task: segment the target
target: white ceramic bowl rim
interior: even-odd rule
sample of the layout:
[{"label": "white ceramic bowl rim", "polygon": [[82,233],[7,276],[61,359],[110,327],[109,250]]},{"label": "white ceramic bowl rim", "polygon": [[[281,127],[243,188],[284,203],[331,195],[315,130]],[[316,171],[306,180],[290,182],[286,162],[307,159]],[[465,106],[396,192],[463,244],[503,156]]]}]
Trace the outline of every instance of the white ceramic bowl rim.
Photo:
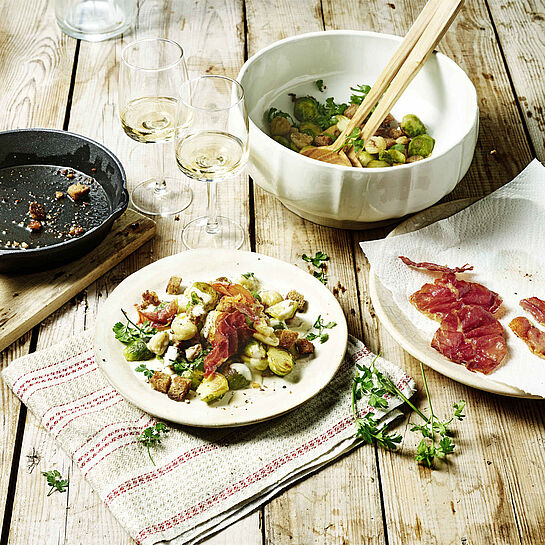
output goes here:
[{"label": "white ceramic bowl rim", "polygon": [[[320,31],[302,34],[286,38],[275,42],[258,51],[247,60],[242,67],[236,79],[242,84],[242,79],[251,64],[259,58],[265,55],[270,51],[287,43],[328,35],[371,36],[392,39],[396,41],[401,42],[403,38],[395,35],[370,31],[344,30],[329,30],[327,31]],[[433,154],[422,160],[412,163],[395,166],[396,169],[407,169],[423,163],[431,161],[446,154],[452,149],[472,131],[474,126],[474,121],[478,116],[478,102],[476,90],[473,84],[465,72],[451,59],[447,56],[435,50],[434,54],[441,58],[443,62],[450,66],[453,70],[457,71],[468,84],[468,91],[470,91],[472,99],[471,104],[473,110],[468,118],[472,120],[461,138],[439,153]],[[337,171],[353,171],[355,167],[351,167],[323,162],[323,167]],[[273,144],[284,148],[281,143],[276,142],[269,134],[265,133],[249,118],[249,122],[257,130],[269,137]],[[366,173],[372,174],[372,172],[383,173],[392,167],[379,167],[381,168],[366,169]],[[316,160],[304,155],[298,154],[303,161],[311,162],[315,164]]]}]

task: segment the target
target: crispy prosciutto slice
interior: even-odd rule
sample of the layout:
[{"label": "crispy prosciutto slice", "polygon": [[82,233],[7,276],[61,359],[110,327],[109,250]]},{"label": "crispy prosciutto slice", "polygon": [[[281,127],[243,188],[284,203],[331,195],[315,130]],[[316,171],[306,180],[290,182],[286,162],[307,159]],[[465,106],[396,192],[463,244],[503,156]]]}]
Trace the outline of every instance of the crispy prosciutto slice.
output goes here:
[{"label": "crispy prosciutto slice", "polygon": [[242,300],[248,304],[254,303],[254,298],[250,292],[240,284],[236,284],[227,282],[221,282],[217,281],[211,283],[211,285],[215,291],[225,296],[229,296],[234,297],[239,295]]},{"label": "crispy prosciutto slice", "polygon": [[178,306],[176,301],[173,301],[165,306],[155,311],[147,310],[140,305],[135,305],[139,316],[139,324],[147,320],[151,326],[161,330],[169,327],[172,321],[177,314]]},{"label": "crispy prosciutto slice", "polygon": [[436,332],[431,343],[432,347],[452,361],[457,363],[464,364],[469,371],[479,371],[485,374],[491,373],[502,361],[506,355],[507,351],[503,328],[499,321],[494,317],[492,313],[482,307],[473,305],[464,305],[458,310],[452,311],[442,319],[440,327]]},{"label": "crispy prosciutto slice", "polygon": [[216,320],[214,332],[212,339],[211,338],[212,349],[206,357],[204,361],[204,377],[214,373],[216,369],[230,357],[237,352],[241,344],[247,340],[251,336],[253,331],[250,327],[247,321],[247,316],[239,310],[235,309],[231,312],[221,313]]},{"label": "crispy prosciutto slice", "polygon": [[537,328],[525,317],[516,317],[510,322],[509,326],[514,333],[527,344],[531,352],[540,357],[545,359],[545,332],[544,332]]},{"label": "crispy prosciutto slice", "polygon": [[466,264],[461,267],[457,267],[453,269],[448,267],[428,262],[415,262],[407,257],[403,256],[397,256],[407,265],[416,268],[422,268],[430,271],[448,273],[462,273],[468,271],[473,270],[473,266]]},{"label": "crispy prosciutto slice", "polygon": [[520,306],[530,314],[531,314],[536,321],[541,324],[545,326],[545,301],[542,300],[536,297],[531,297],[520,301]]}]

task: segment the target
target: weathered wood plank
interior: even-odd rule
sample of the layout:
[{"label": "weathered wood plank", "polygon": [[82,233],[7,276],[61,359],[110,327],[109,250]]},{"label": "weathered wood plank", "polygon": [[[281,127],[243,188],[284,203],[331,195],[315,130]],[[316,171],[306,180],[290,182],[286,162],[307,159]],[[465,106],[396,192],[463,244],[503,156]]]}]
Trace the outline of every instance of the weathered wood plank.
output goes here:
[{"label": "weathered wood plank", "polygon": [[[287,544],[298,545],[314,543],[380,543],[384,541],[379,487],[374,448],[368,447],[335,463],[290,489],[266,505],[264,517],[266,543],[277,545]],[[301,219],[286,209],[274,197],[255,186],[256,228],[256,251],[271,255],[305,268],[306,264],[301,259],[302,252],[312,255],[318,250],[325,251],[331,258],[328,266],[329,288],[337,288],[339,301],[346,314],[351,332],[361,338],[362,330],[349,232],[321,227]],[[313,1],[295,2],[269,2],[246,1],[249,55],[276,40],[295,34],[323,29],[320,2]]]},{"label": "weathered wood plank", "polygon": [[[54,15],[49,2],[45,0],[29,0],[22,11],[17,3],[3,1],[0,5],[0,63],[2,75],[0,79],[0,129],[4,130],[36,126],[62,128],[76,43],[67,39],[56,26]],[[0,513],[4,513],[7,496],[20,403],[2,382],[0,389],[2,416],[0,423]],[[29,333],[1,353],[2,369],[14,359],[28,353],[31,338]]]}]

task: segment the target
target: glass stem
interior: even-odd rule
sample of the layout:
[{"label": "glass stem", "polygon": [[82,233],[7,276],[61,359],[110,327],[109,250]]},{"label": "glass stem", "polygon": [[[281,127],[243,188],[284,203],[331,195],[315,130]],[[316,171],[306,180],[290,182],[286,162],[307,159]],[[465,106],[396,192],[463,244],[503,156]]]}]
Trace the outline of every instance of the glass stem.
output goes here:
[{"label": "glass stem", "polygon": [[157,195],[165,191],[166,187],[165,175],[164,156],[164,145],[160,143],[155,145],[159,148],[159,170],[158,174],[156,178],[155,186],[154,190]]},{"label": "glass stem", "polygon": [[209,234],[217,234],[219,231],[217,203],[217,181],[211,181],[207,183],[207,193],[208,199],[206,232]]}]

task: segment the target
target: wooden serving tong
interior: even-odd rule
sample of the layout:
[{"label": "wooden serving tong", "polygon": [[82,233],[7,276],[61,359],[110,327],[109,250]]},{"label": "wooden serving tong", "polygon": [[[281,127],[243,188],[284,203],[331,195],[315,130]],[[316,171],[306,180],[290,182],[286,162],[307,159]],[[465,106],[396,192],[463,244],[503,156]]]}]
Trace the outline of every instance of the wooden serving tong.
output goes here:
[{"label": "wooden serving tong", "polygon": [[454,20],[465,0],[429,0],[392,57],[346,127],[331,145],[320,147],[311,147],[301,151],[303,155],[329,163],[352,166],[352,164],[342,149],[347,138],[352,132],[354,128],[360,126],[376,105],[376,107],[362,129],[360,139],[366,142],[373,136],[386,116],[422,67]]}]

